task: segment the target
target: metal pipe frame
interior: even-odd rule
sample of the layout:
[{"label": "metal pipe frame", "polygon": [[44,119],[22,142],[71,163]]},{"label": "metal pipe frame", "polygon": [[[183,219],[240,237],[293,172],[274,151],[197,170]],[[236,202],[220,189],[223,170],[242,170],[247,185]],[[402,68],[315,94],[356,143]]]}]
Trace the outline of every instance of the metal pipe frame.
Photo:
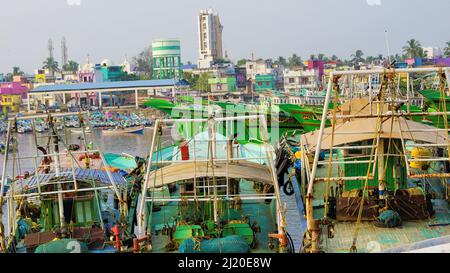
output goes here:
[{"label": "metal pipe frame", "polygon": [[72,154],[74,155],[83,154],[89,154],[100,153],[100,151],[98,150],[86,150],[84,151],[74,151],[69,152],[55,153],[44,155],[38,155],[30,156],[18,157],[15,159],[19,160],[30,159],[47,157],[56,156],[64,156]]},{"label": "metal pipe frame", "polygon": [[[196,197],[191,197],[189,198],[157,198],[153,199],[153,202],[177,202],[188,201],[192,202],[196,201],[200,201],[204,202],[209,201],[213,201],[214,199],[215,198],[202,197],[194,198]],[[240,197],[241,200],[271,200],[276,199],[276,195],[272,195],[270,196],[250,197]],[[225,201],[234,200],[231,198],[227,198],[226,195],[218,195],[217,197],[221,199],[222,200],[227,200]],[[152,202],[151,198],[146,198],[146,202]]]},{"label": "metal pipe frame", "polygon": [[[366,176],[357,176],[353,177],[330,177],[330,181],[354,181],[352,180],[362,181],[366,179]],[[324,182],[328,179],[325,177],[316,177],[315,180],[317,182]],[[369,176],[369,180],[375,179],[374,178],[373,174],[372,176]]]},{"label": "metal pipe frame", "polygon": [[94,192],[96,190],[110,189],[114,189],[113,186],[102,186],[104,187],[89,188],[77,189],[69,190],[55,191],[38,193],[22,194],[15,194],[11,196],[12,195],[7,194],[6,197],[8,198],[15,199],[13,198],[31,197],[43,195],[52,195],[62,193],[62,194],[69,193],[85,192],[90,191]]},{"label": "metal pipe frame", "polygon": [[[395,117],[399,117],[426,116],[438,116],[446,114],[450,116],[450,112],[430,112],[428,113],[418,112],[416,113],[399,113],[381,114],[380,117],[383,118]],[[350,119],[350,118],[354,119],[359,118],[363,118],[367,119],[368,118],[377,118],[373,116],[375,115],[338,115],[337,114],[336,119]],[[331,119],[328,116],[327,119]]]}]

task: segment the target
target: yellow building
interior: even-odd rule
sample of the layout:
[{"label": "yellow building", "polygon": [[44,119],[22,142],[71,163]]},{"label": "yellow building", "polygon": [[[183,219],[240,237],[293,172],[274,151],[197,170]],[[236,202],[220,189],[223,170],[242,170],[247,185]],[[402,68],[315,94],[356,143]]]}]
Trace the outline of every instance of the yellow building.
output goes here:
[{"label": "yellow building", "polygon": [[44,74],[35,74],[35,82],[38,83],[45,83],[46,81],[46,75]]},{"label": "yellow building", "polygon": [[2,110],[4,114],[13,113],[18,113],[20,109],[20,107],[22,100],[20,95],[2,95],[1,102],[1,104]]}]

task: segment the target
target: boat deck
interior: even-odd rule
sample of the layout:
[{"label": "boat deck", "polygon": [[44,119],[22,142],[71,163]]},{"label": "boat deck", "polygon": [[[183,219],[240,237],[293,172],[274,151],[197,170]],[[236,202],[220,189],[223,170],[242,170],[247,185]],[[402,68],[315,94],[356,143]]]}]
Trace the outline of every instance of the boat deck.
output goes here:
[{"label": "boat deck", "polygon": [[[360,226],[359,233],[357,240],[357,248],[358,252],[378,252],[426,240],[450,235],[450,212],[448,203],[440,192],[443,190],[441,181],[430,181],[436,193],[437,199],[432,200],[434,209],[436,213],[432,218],[424,221],[404,221],[402,226],[397,228],[378,228],[371,222],[362,222]],[[322,242],[322,250],[328,253],[349,252],[353,240],[355,229],[355,222],[342,222],[334,221],[335,236],[332,240],[326,237],[326,230],[323,231]],[[326,187],[326,183],[317,183],[314,188],[314,194],[316,198],[313,203],[314,207],[314,218],[319,219],[323,217],[323,197]],[[318,169],[318,176],[326,177],[327,169],[327,165]],[[331,182],[331,186],[335,186],[335,182]],[[332,175],[336,175],[335,168]],[[432,226],[438,224],[440,226]]]},{"label": "boat deck", "polygon": [[297,253],[301,250],[303,243],[303,237],[306,230],[306,220],[303,214],[303,203],[301,197],[300,192],[297,181],[293,181],[293,186],[298,188],[295,188],[295,194],[288,196],[280,188],[280,194],[282,206],[286,206],[285,216],[286,218],[286,230],[290,235],[294,245],[295,251]]},{"label": "boat deck", "polygon": [[[450,235],[450,215],[447,202],[442,200],[434,200],[436,215],[432,218],[425,221],[405,221],[401,227],[388,229],[376,227],[372,222],[361,222],[357,242],[357,248],[358,252],[378,252],[426,240]],[[324,238],[322,243],[323,250],[328,253],[343,252],[349,252],[352,242],[355,230],[355,222],[335,222],[335,238],[332,239]],[[437,224],[439,226],[432,226]]]},{"label": "boat deck", "polygon": [[[260,253],[275,252],[268,248],[269,239],[267,234],[276,232],[275,222],[271,210],[270,205],[265,203],[264,200],[242,200],[242,214],[249,216],[250,223],[257,222],[261,228],[261,232],[256,233],[257,241],[257,247],[251,250],[252,253]],[[171,202],[161,207],[161,211],[153,212],[152,223],[153,230],[161,230],[165,223],[171,224],[178,211],[178,204],[175,202]],[[168,236],[162,235],[160,231],[158,231],[157,235],[153,235],[152,240],[154,253],[167,253],[165,246],[168,242]],[[245,181],[240,183],[241,194],[255,194],[255,190],[253,188],[253,183]],[[177,197],[179,192],[174,193],[171,197]]]}]

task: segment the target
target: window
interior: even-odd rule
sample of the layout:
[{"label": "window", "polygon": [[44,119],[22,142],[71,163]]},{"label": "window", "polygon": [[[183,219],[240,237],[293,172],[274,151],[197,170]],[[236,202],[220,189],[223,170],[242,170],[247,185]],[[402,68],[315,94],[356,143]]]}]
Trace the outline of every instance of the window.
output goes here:
[{"label": "window", "polygon": [[76,214],[77,222],[81,224],[89,224],[93,222],[94,221],[92,213],[93,207],[92,200],[87,200],[89,201],[77,201],[76,204]]},{"label": "window", "polygon": [[266,86],[270,86],[270,82],[266,82]]},{"label": "window", "polygon": [[289,78],[289,83],[295,83],[295,78]]},{"label": "window", "polygon": [[258,82],[258,86],[262,86],[262,82]]}]

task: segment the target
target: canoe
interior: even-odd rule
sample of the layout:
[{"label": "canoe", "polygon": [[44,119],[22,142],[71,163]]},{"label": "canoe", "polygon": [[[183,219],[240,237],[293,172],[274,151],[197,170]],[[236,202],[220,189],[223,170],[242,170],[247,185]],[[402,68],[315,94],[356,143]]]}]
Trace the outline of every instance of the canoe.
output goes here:
[{"label": "canoe", "polygon": [[106,135],[126,134],[128,133],[137,134],[143,134],[144,130],[144,126],[136,126],[138,127],[120,128],[106,130],[102,130],[102,133]]}]

